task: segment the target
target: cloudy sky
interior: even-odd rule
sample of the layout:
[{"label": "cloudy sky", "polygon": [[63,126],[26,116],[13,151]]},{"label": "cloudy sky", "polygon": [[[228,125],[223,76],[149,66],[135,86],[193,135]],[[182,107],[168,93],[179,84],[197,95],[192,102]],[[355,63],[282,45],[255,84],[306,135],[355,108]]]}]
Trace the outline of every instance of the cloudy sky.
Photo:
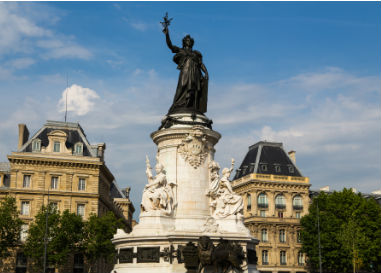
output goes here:
[{"label": "cloudy sky", "polygon": [[149,155],[152,162],[157,148],[148,136],[158,128],[172,101],[177,82],[178,72],[172,60],[172,54],[166,46],[159,22],[166,11],[174,18],[170,27],[173,44],[180,45],[183,36],[189,33],[195,38],[195,49],[201,51],[210,76],[209,99],[207,116],[213,120],[215,130],[223,135],[216,147],[216,160],[227,166],[233,156],[239,165],[251,145],[261,140],[283,142],[285,150],[296,150],[296,162],[303,175],[309,177],[314,190],[329,184],[331,189],[340,190],[344,187],[354,187],[363,192],[370,192],[381,188],[380,131],[380,37],[381,15],[379,2],[339,2],[292,3],[282,2],[207,2],[100,2],[94,3],[50,2],[0,2],[0,161],[7,161],[6,155],[17,149],[17,123],[26,123],[33,135],[47,120],[64,120],[65,96],[68,91],[68,121],[81,123],[91,143],[107,142],[106,161],[121,187],[132,186],[132,201],[138,207],[145,182],[145,154]]}]

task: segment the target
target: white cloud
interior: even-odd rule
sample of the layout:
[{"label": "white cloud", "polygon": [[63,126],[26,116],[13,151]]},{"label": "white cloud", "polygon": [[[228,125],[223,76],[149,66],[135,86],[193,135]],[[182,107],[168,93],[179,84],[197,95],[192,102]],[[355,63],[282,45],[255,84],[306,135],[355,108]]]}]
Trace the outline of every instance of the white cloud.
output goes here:
[{"label": "white cloud", "polygon": [[95,105],[95,100],[99,99],[98,94],[94,91],[88,88],[85,88],[75,84],[67,88],[63,91],[62,96],[58,104],[59,112],[66,112],[66,98],[67,100],[67,111],[72,112],[76,115],[82,116],[93,110]]},{"label": "white cloud", "polygon": [[73,37],[58,33],[42,25],[47,21],[39,22],[41,20],[46,20],[50,19],[55,22],[57,18],[52,19],[45,16],[37,16],[41,12],[37,12],[33,9],[41,9],[41,5],[30,5],[6,2],[0,2],[0,56],[12,53],[22,53],[32,56],[41,55],[44,59],[55,58],[72,58],[89,59],[92,55],[90,51],[82,46],[77,44]]},{"label": "white cloud", "polygon": [[[314,90],[313,95],[301,86],[296,86],[294,80],[298,75],[285,80],[267,84],[249,83],[242,83],[235,85],[225,86],[210,84],[208,117],[214,121],[213,128],[223,135],[216,147],[216,160],[223,166],[229,166],[231,157],[235,157],[238,168],[249,146],[261,140],[282,142],[286,150],[297,150],[296,162],[303,175],[309,176],[314,189],[327,185],[339,190],[345,187],[354,187],[363,192],[370,192],[380,187],[380,121],[379,94],[373,92],[375,77],[353,75],[340,69],[347,83],[336,92],[326,92],[332,85],[339,86],[343,78],[338,77],[329,84],[316,84],[322,87]],[[105,80],[105,84],[97,86],[96,91],[76,85],[69,87],[69,121],[79,121],[91,143],[107,142],[106,161],[121,187],[132,186],[132,196],[135,207],[139,204],[142,190],[146,182],[144,171],[144,157],[147,153],[153,160],[157,148],[150,138],[150,133],[158,128],[162,117],[166,114],[174,95],[177,79],[164,79],[153,70],[137,69],[127,76],[122,86],[115,86],[113,82]],[[57,109],[57,98],[29,99],[20,104],[0,121],[0,143],[7,143],[0,147],[0,152],[7,153],[4,149],[17,146],[17,122],[26,122],[30,128],[39,129],[47,119],[62,119],[66,92],[63,92]],[[328,74],[330,69],[313,73],[306,73],[312,78],[318,78],[314,74]],[[58,82],[65,80],[58,75],[53,75]],[[327,75],[323,78],[335,78]],[[338,71],[330,71],[336,75]]]},{"label": "white cloud", "polygon": [[144,31],[148,29],[150,25],[141,21],[137,20],[130,19],[126,18],[121,18],[126,22],[130,25],[130,26],[136,30],[140,31]]},{"label": "white cloud", "polygon": [[13,61],[8,62],[8,66],[14,69],[23,69],[28,67],[35,63],[35,60],[27,57],[28,58],[18,58],[11,60]]}]

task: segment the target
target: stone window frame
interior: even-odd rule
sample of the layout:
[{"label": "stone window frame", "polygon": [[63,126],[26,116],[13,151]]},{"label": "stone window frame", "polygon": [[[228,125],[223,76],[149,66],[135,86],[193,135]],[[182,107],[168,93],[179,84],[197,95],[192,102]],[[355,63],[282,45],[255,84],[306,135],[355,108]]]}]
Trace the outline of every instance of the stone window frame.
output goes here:
[{"label": "stone window frame", "polygon": [[[260,192],[257,197],[257,206],[262,209],[268,209],[268,203],[269,205],[267,194],[264,192]],[[265,202],[261,202],[261,199],[265,199]],[[263,196],[264,196],[264,198],[260,198]]]},{"label": "stone window frame", "polygon": [[274,199],[275,203],[275,208],[278,209],[286,209],[286,201],[287,203],[285,195],[282,193],[280,193],[276,195]]},{"label": "stone window frame", "polygon": [[299,249],[297,256],[298,265],[300,266],[304,266],[305,264],[305,258],[304,253],[300,250]]},{"label": "stone window frame", "polygon": [[261,242],[268,242],[268,232],[266,228],[262,228],[261,231]]},{"label": "stone window frame", "polygon": [[[77,184],[78,188],[77,186],[78,191],[86,191],[86,178],[82,176],[79,176],[78,179],[78,186]],[[83,181],[83,188],[81,182],[81,181]]]},{"label": "stone window frame", "polygon": [[[82,142],[77,142],[77,144],[76,142],[74,146],[73,153],[75,155],[83,155],[83,150],[84,146]],[[77,151],[77,148],[80,147],[80,151]]]},{"label": "stone window frame", "polygon": [[262,250],[262,265],[268,265],[269,263],[269,257],[268,253],[269,251],[265,249],[266,250]]},{"label": "stone window frame", "polygon": [[260,165],[261,171],[266,171],[267,173],[268,169],[268,165],[267,167],[268,164],[264,163],[261,163]]},{"label": "stone window frame", "polygon": [[24,223],[21,225],[19,237],[20,242],[24,243],[26,241],[28,233],[29,228],[29,224],[25,223]]},{"label": "stone window frame", "polygon": [[301,230],[297,230],[296,233],[296,241],[297,243],[301,243]]},{"label": "stone window frame", "polygon": [[303,200],[302,196],[298,193],[299,194],[295,194],[292,199],[292,203],[294,210],[302,210],[303,208]]},{"label": "stone window frame", "polygon": [[[61,142],[56,140],[54,140],[53,145],[53,152],[57,153],[61,152]],[[55,148],[58,147],[58,150]]]},{"label": "stone window frame", "polygon": [[265,218],[266,216],[266,210],[260,210],[260,217],[261,217]]},{"label": "stone window frame", "polygon": [[[34,174],[27,172],[29,173],[23,173],[22,189],[23,188],[31,188],[32,186],[32,175]],[[28,185],[26,185],[26,177],[29,177]]]},{"label": "stone window frame", "polygon": [[[86,204],[82,202],[77,202],[76,210],[76,214],[82,217],[83,219],[85,216],[86,208]],[[83,205],[83,214],[79,213],[79,207],[82,207]]]},{"label": "stone window frame", "polygon": [[[20,209],[21,207],[20,211],[20,215],[26,216],[30,216],[31,214],[31,201],[29,200],[20,200],[21,202]],[[28,205],[28,210],[26,214],[24,211],[24,207],[25,209],[24,204],[25,206]]]},{"label": "stone window frame", "polygon": [[[59,189],[60,179],[60,175],[58,175],[52,174],[51,176],[49,188],[51,190],[57,190]],[[53,183],[53,181],[56,181],[56,183]],[[54,184],[54,188],[53,186]]]},{"label": "stone window frame", "polygon": [[285,250],[281,250],[280,253],[280,264],[282,265],[286,265],[287,263],[287,252]]},{"label": "stone window frame", "polygon": [[282,228],[282,229],[279,230],[279,242],[282,243],[286,243],[286,238],[287,240],[286,235],[286,230]]},{"label": "stone window frame", "polygon": [[[41,150],[41,139],[37,138],[33,140],[32,143],[32,152],[40,152]],[[36,146],[37,144],[37,148]]]},{"label": "stone window frame", "polygon": [[274,164],[274,169],[276,173],[280,173],[281,171],[281,165],[279,164]]}]

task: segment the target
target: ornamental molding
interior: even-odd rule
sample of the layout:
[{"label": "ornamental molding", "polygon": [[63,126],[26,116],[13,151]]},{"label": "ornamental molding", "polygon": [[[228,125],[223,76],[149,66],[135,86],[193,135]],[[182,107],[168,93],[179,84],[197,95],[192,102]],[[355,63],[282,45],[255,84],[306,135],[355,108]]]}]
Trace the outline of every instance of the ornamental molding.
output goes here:
[{"label": "ornamental molding", "polygon": [[178,152],[183,158],[187,162],[196,169],[202,164],[204,163],[209,151],[207,143],[206,135],[200,128],[194,127],[192,131],[184,138],[178,148]]}]

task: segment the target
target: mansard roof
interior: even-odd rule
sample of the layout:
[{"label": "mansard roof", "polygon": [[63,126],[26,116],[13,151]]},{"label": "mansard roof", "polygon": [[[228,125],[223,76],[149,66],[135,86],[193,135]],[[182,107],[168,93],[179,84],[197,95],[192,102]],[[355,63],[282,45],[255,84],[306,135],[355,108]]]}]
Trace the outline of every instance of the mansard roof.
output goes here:
[{"label": "mansard roof", "polygon": [[33,140],[38,139],[41,141],[41,146],[47,147],[49,143],[48,136],[50,132],[57,131],[62,131],[67,134],[66,147],[69,148],[73,148],[76,143],[83,143],[83,156],[97,157],[97,147],[90,145],[82,128],[79,123],[66,122],[56,121],[50,121],[48,120],[41,129],[36,132],[20,149],[18,152],[32,152],[32,144]]},{"label": "mansard roof", "polygon": [[268,174],[288,176],[293,176],[302,177],[301,172],[297,168],[294,162],[290,158],[283,148],[282,143],[261,141],[249,147],[249,150],[244,159],[239,169],[237,169],[234,179],[238,179],[251,173],[262,174]]}]

